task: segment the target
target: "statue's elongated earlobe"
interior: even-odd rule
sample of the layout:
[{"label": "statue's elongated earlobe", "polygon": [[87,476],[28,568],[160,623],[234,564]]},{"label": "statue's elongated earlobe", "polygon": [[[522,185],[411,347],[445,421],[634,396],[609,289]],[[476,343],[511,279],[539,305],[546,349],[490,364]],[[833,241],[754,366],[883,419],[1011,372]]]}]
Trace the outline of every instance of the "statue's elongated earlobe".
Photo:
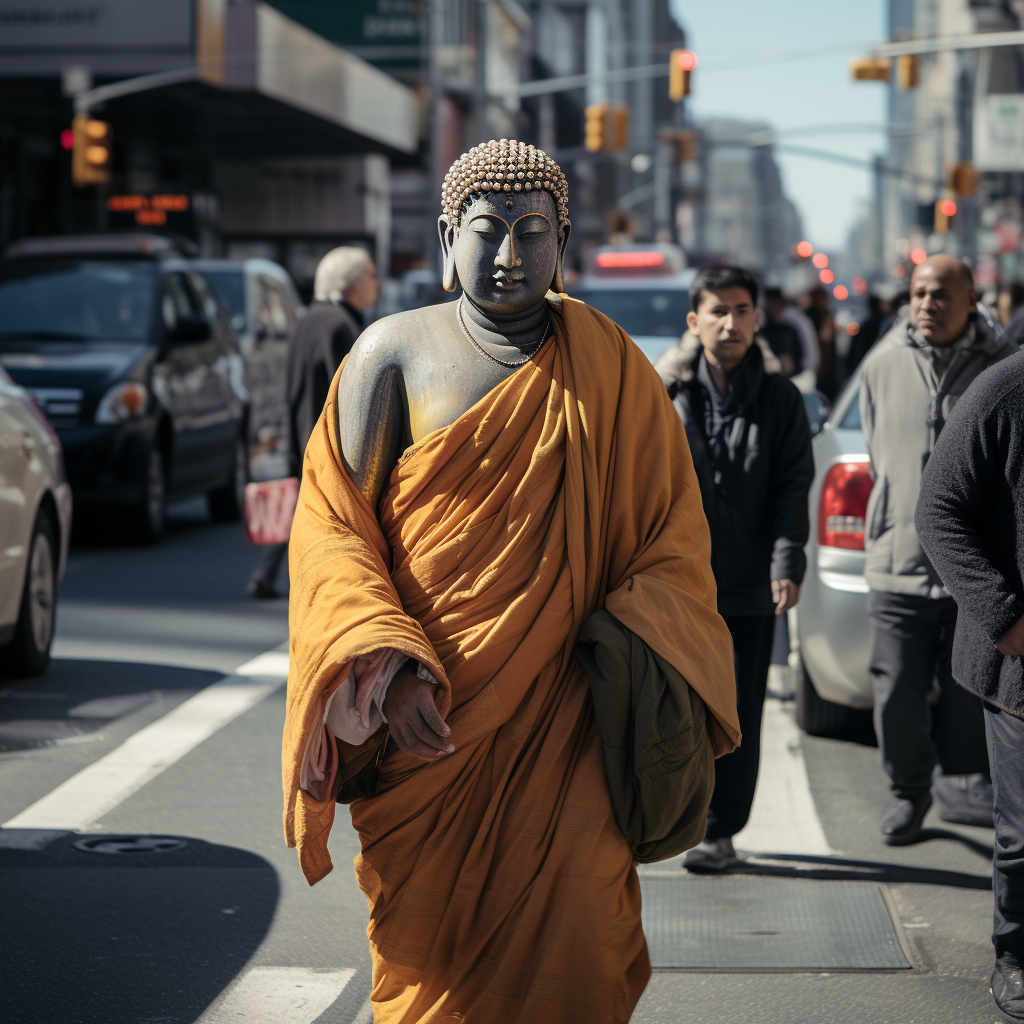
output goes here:
[{"label": "statue's elongated earlobe", "polygon": [[571,225],[567,219],[559,228],[558,239],[558,246],[554,276],[551,287],[553,291],[559,294],[565,292],[563,270],[563,261],[571,230]]},{"label": "statue's elongated earlobe", "polygon": [[459,284],[454,255],[454,238],[455,228],[449,221],[448,217],[442,214],[438,219],[438,229],[443,256],[442,286],[446,292],[453,292],[457,290]]},{"label": "statue's elongated earlobe", "polygon": [[442,286],[446,292],[455,292],[459,286],[459,282],[453,254],[450,251],[445,257],[443,265]]}]

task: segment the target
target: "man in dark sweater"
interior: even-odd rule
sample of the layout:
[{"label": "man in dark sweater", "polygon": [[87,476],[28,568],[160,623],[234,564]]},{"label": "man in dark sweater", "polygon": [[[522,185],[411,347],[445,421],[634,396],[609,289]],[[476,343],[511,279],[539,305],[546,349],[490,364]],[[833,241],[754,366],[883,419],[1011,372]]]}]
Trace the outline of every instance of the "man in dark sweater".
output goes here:
[{"label": "man in dark sweater", "polygon": [[759,766],[760,724],[770,662],[775,618],[797,604],[806,563],[803,549],[809,534],[808,495],[813,476],[810,430],[801,395],[784,374],[769,346],[756,336],[759,323],[756,282],[748,272],[733,266],[702,270],[691,284],[687,334],[656,363],[685,426],[712,540],[712,565],[718,589],[718,608],[730,630],[733,642],[742,746],[716,762],[716,780],[704,842],[687,854],[684,865],[692,871],[720,871],[737,860],[731,839],[748,822]]},{"label": "man in dark sweater", "polygon": [[980,375],[951,414],[924,471],[915,520],[921,543],[959,608],[952,653],[952,675],[959,685],[982,699],[993,788],[995,829],[994,880],[995,911],[993,939],[997,961],[990,985],[998,1007],[1011,1020],[1024,1021],[1024,789],[1024,475],[1024,353],[1017,353]]},{"label": "man in dark sweater", "polygon": [[[363,329],[365,312],[376,304],[379,294],[379,277],[367,251],[358,247],[338,247],[327,253],[318,264],[314,281],[314,300],[296,324],[289,342],[286,387],[289,421],[290,462],[292,475],[300,476],[305,447],[322,410],[335,373]],[[249,584],[249,591],[256,599],[277,597],[275,579],[287,549],[287,544],[267,546],[261,553]]]}]

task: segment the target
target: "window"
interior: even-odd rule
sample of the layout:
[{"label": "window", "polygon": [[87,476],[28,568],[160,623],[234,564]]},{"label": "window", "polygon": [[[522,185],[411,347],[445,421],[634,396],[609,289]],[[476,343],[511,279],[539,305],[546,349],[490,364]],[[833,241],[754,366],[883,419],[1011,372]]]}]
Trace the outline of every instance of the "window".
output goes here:
[{"label": "window", "polygon": [[0,269],[0,345],[4,338],[47,340],[121,340],[140,341],[147,338],[152,324],[154,300],[154,274],[150,265],[128,262],[33,259],[7,262]]}]

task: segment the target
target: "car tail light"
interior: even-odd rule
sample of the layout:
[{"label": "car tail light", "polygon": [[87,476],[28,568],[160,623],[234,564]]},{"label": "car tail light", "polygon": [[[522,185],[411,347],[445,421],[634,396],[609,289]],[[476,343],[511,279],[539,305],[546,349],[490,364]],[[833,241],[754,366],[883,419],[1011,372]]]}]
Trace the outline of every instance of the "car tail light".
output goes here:
[{"label": "car tail light", "polygon": [[819,507],[818,534],[818,545],[864,551],[866,510],[873,483],[869,470],[869,460],[838,462],[830,467],[823,483]]},{"label": "car tail light", "polygon": [[651,268],[663,266],[666,261],[663,253],[656,251],[621,251],[599,253],[596,258],[597,266],[603,268]]}]

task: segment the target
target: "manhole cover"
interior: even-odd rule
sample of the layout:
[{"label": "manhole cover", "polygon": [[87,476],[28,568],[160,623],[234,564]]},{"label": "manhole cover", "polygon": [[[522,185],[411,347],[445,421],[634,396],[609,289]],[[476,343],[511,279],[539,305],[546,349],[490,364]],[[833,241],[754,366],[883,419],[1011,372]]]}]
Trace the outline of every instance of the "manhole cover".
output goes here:
[{"label": "manhole cover", "polygon": [[909,969],[910,965],[880,886],[869,883],[737,877],[698,879],[690,877],[641,877],[643,925],[654,969],[821,971]]},{"label": "manhole cover", "polygon": [[170,837],[136,836],[105,836],[87,838],[74,842],[74,847],[85,852],[103,854],[131,854],[167,852],[183,848],[187,845],[186,841]]}]

